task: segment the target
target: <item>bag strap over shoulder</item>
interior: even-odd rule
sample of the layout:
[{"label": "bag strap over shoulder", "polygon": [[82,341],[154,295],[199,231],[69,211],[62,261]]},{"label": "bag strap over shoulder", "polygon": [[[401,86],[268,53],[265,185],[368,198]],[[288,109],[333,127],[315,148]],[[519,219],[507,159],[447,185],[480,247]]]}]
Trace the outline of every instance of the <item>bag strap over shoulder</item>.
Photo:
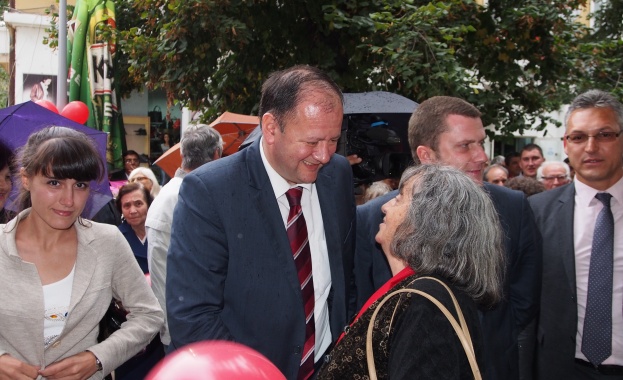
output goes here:
[{"label": "bag strap over shoulder", "polygon": [[369,375],[371,380],[377,380],[376,369],[374,361],[372,341],[372,337],[374,322],[382,306],[394,296],[403,293],[414,293],[423,296],[439,308],[449,321],[456,333],[464,349],[474,376],[474,380],[480,380],[482,379],[475,356],[473,345],[469,331],[460,307],[453,293],[445,283],[433,277],[422,277],[415,280],[426,279],[432,279],[443,285],[450,295],[452,299],[456,312],[459,318],[460,324],[456,320],[449,310],[434,297],[424,291],[409,288],[405,288],[397,290],[391,293],[381,301],[373,313],[371,320],[368,326],[366,337],[366,356]]}]

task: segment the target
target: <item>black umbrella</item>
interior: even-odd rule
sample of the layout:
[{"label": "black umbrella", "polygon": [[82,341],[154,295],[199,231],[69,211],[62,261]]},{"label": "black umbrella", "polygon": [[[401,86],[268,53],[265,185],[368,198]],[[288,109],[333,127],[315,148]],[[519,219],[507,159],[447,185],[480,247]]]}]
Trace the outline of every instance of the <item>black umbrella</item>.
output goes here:
[{"label": "black umbrella", "polygon": [[[375,92],[353,93],[344,93],[344,116],[346,121],[349,115],[364,115],[377,116],[379,119],[387,121],[389,128],[404,132],[399,134],[405,138],[408,121],[413,111],[415,110],[417,103],[407,98],[397,94],[383,91],[373,91]],[[261,136],[261,129],[258,125],[240,146],[239,150],[244,149]]]}]

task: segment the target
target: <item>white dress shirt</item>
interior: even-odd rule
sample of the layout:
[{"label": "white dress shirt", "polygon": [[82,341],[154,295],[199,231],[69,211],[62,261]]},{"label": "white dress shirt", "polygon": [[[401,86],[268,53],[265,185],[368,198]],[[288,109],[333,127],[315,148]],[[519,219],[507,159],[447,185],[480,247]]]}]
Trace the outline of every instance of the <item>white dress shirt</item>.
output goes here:
[{"label": "white dress shirt", "polygon": [[158,196],[154,200],[149,208],[147,215],[145,224],[146,228],[146,237],[149,241],[147,252],[148,267],[151,281],[151,287],[164,312],[165,322],[160,332],[161,342],[165,345],[169,345],[171,340],[168,328],[166,308],[166,280],[167,254],[171,238],[171,228],[173,221],[173,213],[178,200],[179,192],[183,179],[187,173],[181,169],[177,169],[175,175],[161,190]]},{"label": "white dress shirt", "polygon": [[[575,270],[576,281],[578,322],[576,340],[576,358],[587,360],[581,349],[583,330],[586,308],[590,259],[594,232],[597,216],[604,206],[595,196],[599,191],[575,179],[574,228]],[[613,297],[612,304],[612,355],[601,364],[611,365],[623,365],[623,178],[604,192],[612,194],[611,207],[614,219]]]},{"label": "white dress shirt", "polygon": [[266,158],[263,148],[262,141],[260,141],[260,153],[276,197],[284,223],[284,234],[286,227],[290,206],[285,194],[290,188],[299,186],[304,189],[302,194],[301,205],[307,228],[312,262],[312,273],[314,285],[314,294],[315,302],[314,309],[315,331],[315,362],[319,360],[322,355],[332,342],[329,320],[328,305],[327,300],[332,283],[324,227],[318,195],[315,184],[297,184],[292,186],[272,168]]}]

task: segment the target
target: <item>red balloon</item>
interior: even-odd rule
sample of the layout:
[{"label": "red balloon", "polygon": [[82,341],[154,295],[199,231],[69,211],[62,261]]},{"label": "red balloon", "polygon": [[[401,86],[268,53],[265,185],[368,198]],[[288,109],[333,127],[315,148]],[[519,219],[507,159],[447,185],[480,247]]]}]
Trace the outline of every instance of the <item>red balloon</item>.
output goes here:
[{"label": "red balloon", "polygon": [[58,114],[59,112],[56,106],[51,102],[47,100],[43,100],[43,99],[35,102],[36,104],[45,108],[49,110]]},{"label": "red balloon", "polygon": [[229,380],[234,379],[257,380],[286,380],[285,376],[265,357],[253,349],[237,343],[226,341],[204,341],[187,345],[167,356],[152,369],[147,376],[145,380]]},{"label": "red balloon", "polygon": [[69,119],[78,123],[83,124],[87,121],[89,116],[89,112],[88,108],[86,104],[80,101],[72,101],[65,106],[61,112],[61,115]]}]

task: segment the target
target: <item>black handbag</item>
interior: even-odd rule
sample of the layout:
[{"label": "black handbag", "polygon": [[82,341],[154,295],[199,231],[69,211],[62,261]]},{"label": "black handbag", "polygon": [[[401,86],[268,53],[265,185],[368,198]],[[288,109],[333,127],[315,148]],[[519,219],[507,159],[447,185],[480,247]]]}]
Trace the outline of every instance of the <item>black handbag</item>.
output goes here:
[{"label": "black handbag", "polygon": [[159,106],[155,106],[152,111],[149,111],[148,114],[151,123],[158,123],[162,122],[163,118],[162,114],[161,109]]},{"label": "black handbag", "polygon": [[98,342],[102,342],[115,332],[121,328],[121,324],[126,321],[127,311],[123,307],[120,301],[113,298],[110,304],[108,309],[99,324]]}]

